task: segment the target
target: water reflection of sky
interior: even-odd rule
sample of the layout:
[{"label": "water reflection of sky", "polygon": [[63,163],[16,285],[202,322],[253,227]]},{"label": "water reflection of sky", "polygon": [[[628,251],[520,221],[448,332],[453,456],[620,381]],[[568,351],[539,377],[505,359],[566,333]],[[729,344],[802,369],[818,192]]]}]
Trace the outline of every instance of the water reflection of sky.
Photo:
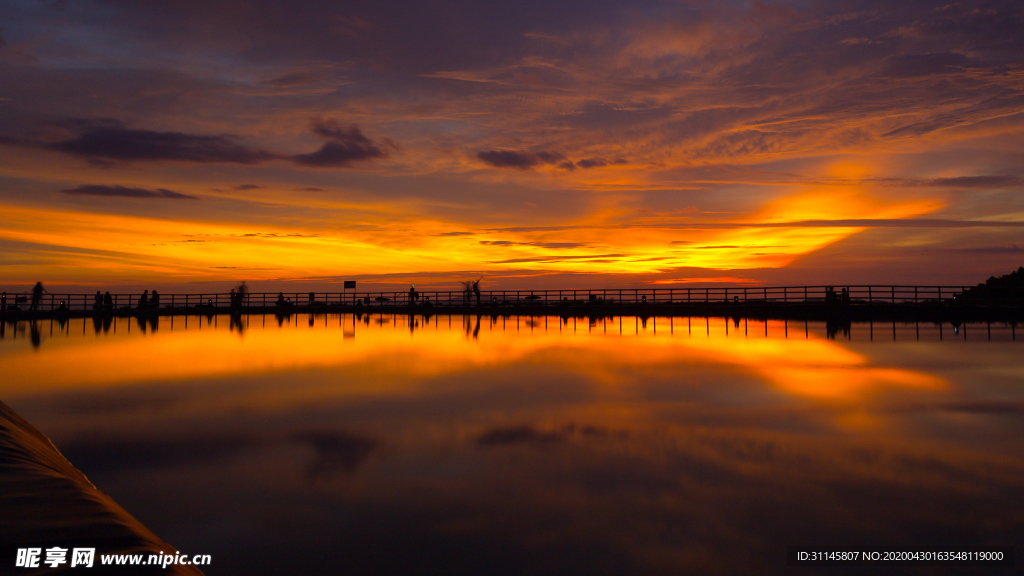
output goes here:
[{"label": "water reflection of sky", "polygon": [[54,323],[7,325],[0,349],[2,398],[52,439],[70,460],[157,534],[183,551],[214,555],[208,574],[465,573],[784,573],[787,544],[1019,544],[1024,541],[1024,447],[1024,362],[1014,328],[1001,326],[866,325],[829,330],[824,324],[713,318],[599,319],[292,315],[247,317],[233,326],[228,317],[160,319],[158,325],[126,319],[94,327],[92,320]]}]

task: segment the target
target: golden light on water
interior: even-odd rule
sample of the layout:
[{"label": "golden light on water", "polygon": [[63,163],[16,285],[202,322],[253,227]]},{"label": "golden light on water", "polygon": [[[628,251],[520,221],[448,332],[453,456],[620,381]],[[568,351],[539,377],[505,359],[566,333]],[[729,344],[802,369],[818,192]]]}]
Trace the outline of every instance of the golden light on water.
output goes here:
[{"label": "golden light on water", "polygon": [[[316,316],[311,327],[305,314],[280,319],[286,324],[278,326],[276,317],[246,317],[241,321],[250,325],[241,335],[228,327],[229,317],[219,317],[216,326],[203,317],[191,317],[186,331],[185,318],[161,319],[160,329],[144,334],[132,319],[120,319],[110,335],[81,334],[72,326],[66,327],[70,335],[49,337],[38,352],[24,345],[5,350],[3,361],[8,376],[0,391],[5,397],[80,389],[133,386],[148,382],[185,381],[203,378],[264,374],[309,369],[330,369],[338,373],[330,389],[317,392],[342,396],[372,389],[378,392],[399,393],[431,378],[496,367],[510,369],[536,361],[577,373],[610,388],[629,386],[616,376],[624,366],[634,370],[677,371],[680,386],[701,386],[686,377],[688,371],[704,366],[754,379],[786,395],[831,402],[854,402],[886,389],[939,390],[945,385],[942,379],[928,374],[879,364],[839,343],[816,336],[777,337],[787,329],[782,322],[770,321],[766,329],[775,336],[749,338],[733,329],[731,337],[719,318],[713,328],[702,319],[651,319],[640,329],[635,318],[601,320],[595,324],[556,317],[537,318],[439,317],[428,319],[399,316]],[[40,371],[40,362],[51,368]]]}]

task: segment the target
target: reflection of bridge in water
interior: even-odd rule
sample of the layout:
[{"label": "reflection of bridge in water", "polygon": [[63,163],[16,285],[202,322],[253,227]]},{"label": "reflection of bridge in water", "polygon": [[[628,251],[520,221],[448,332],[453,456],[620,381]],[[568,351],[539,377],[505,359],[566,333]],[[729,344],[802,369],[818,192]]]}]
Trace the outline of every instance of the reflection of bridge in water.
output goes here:
[{"label": "reflection of bridge in water", "polygon": [[30,339],[35,348],[48,339],[90,334],[112,336],[129,334],[144,335],[167,331],[228,330],[243,335],[252,328],[343,328],[345,339],[353,339],[360,330],[403,330],[411,334],[430,329],[462,330],[473,341],[491,331],[595,333],[627,335],[679,335],[736,338],[787,339],[822,338],[866,342],[947,341],[1016,341],[1016,322],[930,322],[893,320],[854,322],[847,319],[816,320],[804,319],[775,319],[720,315],[605,315],[601,316],[510,314],[494,312],[466,314],[434,314],[379,308],[354,313],[340,312],[281,311],[274,313],[217,314],[178,314],[167,316],[104,316],[0,321],[0,342]]}]

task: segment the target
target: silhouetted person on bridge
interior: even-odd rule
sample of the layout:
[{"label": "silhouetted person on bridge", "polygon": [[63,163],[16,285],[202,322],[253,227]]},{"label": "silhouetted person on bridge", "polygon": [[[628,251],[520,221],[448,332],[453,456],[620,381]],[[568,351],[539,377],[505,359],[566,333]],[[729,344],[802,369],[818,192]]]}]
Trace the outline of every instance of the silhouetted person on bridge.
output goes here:
[{"label": "silhouetted person on bridge", "polygon": [[[94,302],[93,307],[94,311],[97,310],[101,310],[103,306],[103,297],[100,291],[96,291],[94,298]],[[97,332],[98,334],[98,329]]]},{"label": "silhouetted person on bridge", "polygon": [[142,309],[147,307],[149,303],[149,290],[145,290],[137,304],[137,309]]},{"label": "silhouetted person on bridge", "polygon": [[479,306],[481,302],[481,291],[479,285],[482,278],[474,281],[472,285],[472,289],[477,301],[477,306]]},{"label": "silhouetted person on bridge", "polygon": [[160,297],[159,293],[155,290],[153,290],[151,298],[151,304],[150,304],[153,309],[158,309],[160,304]]},{"label": "silhouetted person on bridge", "polygon": [[238,306],[240,307],[246,304],[247,297],[249,292],[249,289],[245,281],[240,283],[237,289],[237,296]]},{"label": "silhouetted person on bridge", "polygon": [[414,284],[411,283],[409,293],[409,305],[415,305],[415,304],[419,297],[418,293],[415,289]]},{"label": "silhouetted person on bridge", "polygon": [[114,306],[112,297],[109,291],[106,291],[103,297],[103,308],[107,310],[112,310]]},{"label": "silhouetted person on bridge", "polygon": [[32,311],[37,311],[39,303],[42,297],[43,293],[48,293],[44,288],[41,282],[37,282],[33,289],[32,294],[32,301],[30,309]]},{"label": "silhouetted person on bridge", "polygon": [[835,288],[831,286],[826,287],[825,298],[826,303],[833,303],[838,301],[838,297],[834,289]]}]

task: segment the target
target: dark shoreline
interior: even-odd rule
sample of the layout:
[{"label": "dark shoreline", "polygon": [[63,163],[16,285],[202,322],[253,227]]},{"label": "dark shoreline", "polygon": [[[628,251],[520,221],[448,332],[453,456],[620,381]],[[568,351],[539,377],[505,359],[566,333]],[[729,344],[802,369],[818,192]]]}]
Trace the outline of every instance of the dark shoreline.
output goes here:
[{"label": "dark shoreline", "polygon": [[551,304],[485,304],[478,306],[384,305],[353,306],[349,305],[313,305],[220,307],[205,305],[154,309],[78,310],[33,311],[23,310],[7,310],[0,312],[0,321],[9,322],[53,319],[127,317],[244,315],[341,314],[400,315],[431,316],[440,315],[509,317],[514,316],[552,316],[586,318],[606,318],[623,316],[652,317],[713,317],[826,321],[832,320],[859,321],[947,322],[954,324],[965,322],[1024,322],[1024,307],[1003,305],[987,306],[954,302],[909,304],[871,303],[788,303],[747,301],[740,302],[628,303],[583,302]]}]

